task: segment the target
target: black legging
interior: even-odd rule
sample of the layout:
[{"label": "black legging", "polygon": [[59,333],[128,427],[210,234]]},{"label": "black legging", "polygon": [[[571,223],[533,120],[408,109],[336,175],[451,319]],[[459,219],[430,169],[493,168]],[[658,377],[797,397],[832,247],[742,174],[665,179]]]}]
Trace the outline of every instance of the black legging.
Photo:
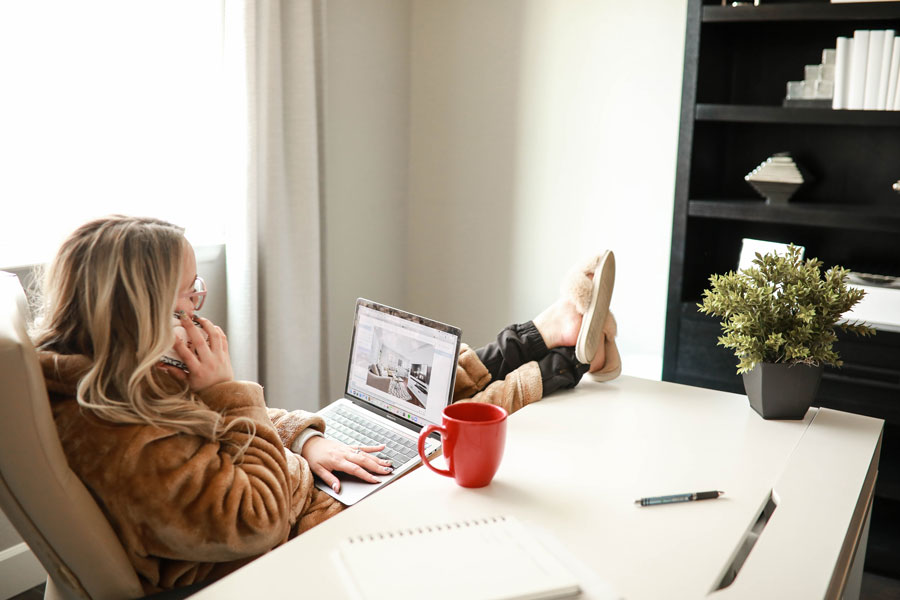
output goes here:
[{"label": "black legging", "polygon": [[489,371],[493,380],[502,380],[512,371],[530,361],[537,361],[541,371],[544,397],[558,390],[575,387],[582,377],[589,370],[589,365],[581,363],[576,359],[574,347],[565,347],[548,350],[542,337],[532,322],[508,326],[499,333],[496,340],[476,350],[476,354]]}]

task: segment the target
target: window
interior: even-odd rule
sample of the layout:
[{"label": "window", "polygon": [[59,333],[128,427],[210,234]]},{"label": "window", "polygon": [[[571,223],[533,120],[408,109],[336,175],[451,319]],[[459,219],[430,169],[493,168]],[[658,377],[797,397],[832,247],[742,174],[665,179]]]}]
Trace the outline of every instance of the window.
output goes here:
[{"label": "window", "polygon": [[60,1],[0,3],[0,74],[3,84],[0,112],[0,267],[48,261],[65,235],[90,218],[115,213],[156,216],[183,225],[194,245],[222,243],[228,178],[226,137],[222,126],[224,105],[222,49],[223,7],[221,0]]}]

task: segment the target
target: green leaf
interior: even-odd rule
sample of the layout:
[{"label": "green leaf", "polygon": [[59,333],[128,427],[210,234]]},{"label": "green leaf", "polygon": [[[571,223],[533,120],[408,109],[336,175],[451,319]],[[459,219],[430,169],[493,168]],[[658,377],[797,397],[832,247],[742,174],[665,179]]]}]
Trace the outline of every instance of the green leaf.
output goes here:
[{"label": "green leaf", "polygon": [[790,244],[785,253],[756,254],[751,267],[737,272],[730,271],[723,275],[713,274],[709,277],[710,287],[703,291],[701,302],[697,304],[698,312],[719,318],[723,335],[718,338],[717,344],[733,350],[738,360],[738,373],[746,372],[761,362],[799,362],[811,364],[825,363],[840,366],[841,362],[833,346],[836,340],[835,327],[864,337],[874,335],[876,331],[862,322],[839,322],[842,315],[858,303],[865,295],[865,291],[846,285],[848,270],[837,265],[822,273],[822,262],[815,258],[801,259],[799,247]]}]

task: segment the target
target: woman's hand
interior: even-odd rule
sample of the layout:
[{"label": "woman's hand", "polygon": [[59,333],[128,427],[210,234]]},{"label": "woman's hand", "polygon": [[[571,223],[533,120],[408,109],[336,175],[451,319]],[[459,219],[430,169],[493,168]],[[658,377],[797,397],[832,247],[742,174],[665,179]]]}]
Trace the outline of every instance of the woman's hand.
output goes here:
[{"label": "woman's hand", "polygon": [[392,472],[391,462],[376,457],[370,454],[384,449],[385,445],[353,447],[319,436],[311,438],[304,443],[301,454],[307,461],[314,473],[318,475],[336,492],[340,493],[340,481],[332,472],[336,470],[350,474],[370,483],[375,483],[379,481],[370,473],[387,474]]},{"label": "woman's hand", "polygon": [[[207,319],[198,316],[199,327],[185,314],[181,314],[181,324],[186,332],[190,347],[177,335],[174,348],[179,357],[186,365],[189,371],[187,379],[190,388],[196,392],[201,391],[217,383],[232,381],[234,377],[228,347],[227,339],[222,329]],[[208,339],[204,340],[204,331]]]}]

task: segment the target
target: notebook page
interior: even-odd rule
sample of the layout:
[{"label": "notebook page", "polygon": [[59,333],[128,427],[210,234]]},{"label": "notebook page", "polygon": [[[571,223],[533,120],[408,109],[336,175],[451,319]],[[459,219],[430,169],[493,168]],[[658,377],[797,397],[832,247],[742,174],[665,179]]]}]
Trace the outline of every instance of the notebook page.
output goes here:
[{"label": "notebook page", "polygon": [[537,541],[520,522],[511,516],[474,520],[354,537],[341,543],[336,556],[352,594],[363,600],[422,598],[433,600],[455,600],[462,598],[478,600],[546,599],[571,597],[579,594],[578,582],[562,562]]}]

